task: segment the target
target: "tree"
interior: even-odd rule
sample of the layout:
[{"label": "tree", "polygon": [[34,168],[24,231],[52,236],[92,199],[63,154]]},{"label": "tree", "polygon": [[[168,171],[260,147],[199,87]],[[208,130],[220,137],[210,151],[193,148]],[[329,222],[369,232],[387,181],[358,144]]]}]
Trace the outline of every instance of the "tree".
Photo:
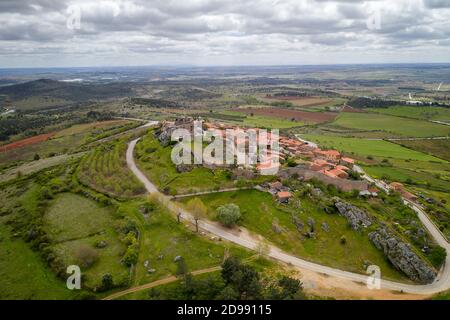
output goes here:
[{"label": "tree", "polygon": [[305,299],[302,290],[302,284],[300,280],[296,279],[286,276],[282,276],[277,282],[275,286],[272,286],[269,290],[269,299],[276,300],[286,300],[301,299]]},{"label": "tree", "polygon": [[35,161],[40,160],[40,158],[39,154],[35,154],[33,158]]},{"label": "tree", "polygon": [[347,243],[347,240],[345,236],[343,234],[340,239],[340,243],[344,245]]},{"label": "tree", "polygon": [[217,209],[217,218],[220,223],[227,227],[231,227],[235,225],[241,217],[240,209],[238,205],[232,204],[228,204],[222,206]]},{"label": "tree", "polygon": [[259,256],[261,257],[270,253],[270,247],[268,243],[266,241],[262,240],[257,244],[256,250]]},{"label": "tree", "polygon": [[113,282],[113,278],[111,274],[107,273],[102,276],[102,290],[106,291],[107,290],[112,289],[114,285]]},{"label": "tree", "polygon": [[187,203],[187,206],[189,210],[193,215],[196,227],[196,231],[198,234],[199,229],[198,224],[199,220],[205,217],[206,217],[208,209],[207,208],[202,201],[198,198],[194,198]]},{"label": "tree", "polygon": [[188,270],[187,265],[183,257],[181,257],[176,261],[177,265],[176,275],[179,277],[185,278],[188,273]]},{"label": "tree", "polygon": [[262,288],[259,277],[259,273],[251,267],[243,264],[235,257],[230,257],[223,262],[221,274],[225,284],[231,286],[236,292],[239,299],[257,299],[261,298],[261,294]]}]

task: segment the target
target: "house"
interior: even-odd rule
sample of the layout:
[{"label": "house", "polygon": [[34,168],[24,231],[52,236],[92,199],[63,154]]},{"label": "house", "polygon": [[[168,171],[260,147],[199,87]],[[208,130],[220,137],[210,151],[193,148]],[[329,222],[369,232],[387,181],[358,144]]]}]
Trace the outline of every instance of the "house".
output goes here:
[{"label": "house", "polygon": [[284,203],[288,203],[290,198],[292,197],[292,194],[290,192],[286,191],[282,191],[277,193],[277,198],[279,202]]},{"label": "house", "polygon": [[406,199],[410,201],[417,201],[418,197],[413,194],[407,191],[403,191],[402,193],[401,191],[402,196]]},{"label": "house", "polygon": [[373,186],[368,189],[369,193],[370,192],[373,197],[377,197],[379,193],[379,189]]},{"label": "house", "polygon": [[322,159],[315,159],[310,167],[311,170],[316,171],[321,171],[321,170],[330,168],[334,165]]},{"label": "house", "polygon": [[335,176],[343,179],[347,179],[349,177],[348,173],[342,170],[336,168],[331,170],[330,170],[326,173],[327,175],[332,174],[330,175]]},{"label": "house", "polygon": [[353,166],[355,162],[354,159],[346,157],[342,157],[340,160],[340,161],[342,165],[351,167]]},{"label": "house", "polygon": [[359,195],[362,196],[366,196],[377,197],[379,192],[379,190],[375,187],[369,187],[368,190],[364,190],[359,192]]},{"label": "house", "polygon": [[336,150],[329,150],[325,151],[318,149],[317,148],[314,152],[314,153],[316,156],[321,157],[329,161],[338,161],[340,158],[340,152]]},{"label": "house", "polygon": [[283,185],[281,182],[277,181],[275,182],[269,183],[269,185],[270,189],[274,189],[278,191],[280,191],[282,189]]},{"label": "house", "polygon": [[337,167],[336,165],[336,169],[347,172],[347,171],[351,170],[347,167],[342,165],[338,165]]},{"label": "house", "polygon": [[395,191],[400,192],[404,191],[404,185],[398,182],[394,182],[389,185],[391,189]]}]

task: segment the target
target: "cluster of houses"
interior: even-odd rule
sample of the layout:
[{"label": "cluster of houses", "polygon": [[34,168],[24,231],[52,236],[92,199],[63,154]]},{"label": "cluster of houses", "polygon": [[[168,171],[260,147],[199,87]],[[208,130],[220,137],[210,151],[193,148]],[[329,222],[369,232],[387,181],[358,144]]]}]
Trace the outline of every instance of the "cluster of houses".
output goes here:
[{"label": "cluster of houses", "polygon": [[[356,162],[352,159],[344,156],[337,150],[323,150],[313,143],[299,139],[295,139],[283,136],[275,137],[269,132],[267,132],[267,155],[264,162],[259,161],[256,165],[246,166],[246,169],[256,169],[262,174],[270,174],[270,170],[273,170],[275,165],[291,157],[300,157],[306,160],[306,171],[310,172],[315,177],[319,177],[324,176],[328,182],[349,183],[357,183],[358,182],[348,180],[350,172]],[[173,121],[166,121],[162,123],[160,139],[163,137],[170,140],[171,133],[176,129],[180,128],[195,131],[194,122],[192,118],[184,118]],[[261,129],[256,128],[246,129],[228,124],[205,122],[200,130],[214,130],[221,133],[225,141],[231,138],[226,135],[227,130],[232,130],[235,134],[240,132],[245,133],[250,129],[259,134]],[[287,187],[283,186],[281,182],[277,181],[268,185],[267,190],[282,203],[288,202],[292,195]],[[416,201],[417,197],[406,190],[401,183],[395,182],[390,184],[390,189],[400,193],[405,198],[411,201]],[[359,189],[360,195],[374,197],[378,196],[379,191],[377,188],[358,181],[363,186]],[[279,150],[276,151],[272,149],[273,138],[278,138],[279,146]],[[242,141],[234,141],[234,143],[248,143],[248,136],[244,136]],[[278,166],[274,169],[278,170]],[[353,184],[349,188],[353,188]]]},{"label": "cluster of houses", "polygon": [[342,156],[340,152],[336,150],[322,150],[314,144],[296,139],[284,138],[280,138],[280,144],[284,152],[290,156],[301,156],[310,159],[310,163],[309,166],[312,171],[320,172],[332,178],[339,178],[346,179],[349,177],[349,173],[352,169],[354,164],[354,160],[350,158]]}]

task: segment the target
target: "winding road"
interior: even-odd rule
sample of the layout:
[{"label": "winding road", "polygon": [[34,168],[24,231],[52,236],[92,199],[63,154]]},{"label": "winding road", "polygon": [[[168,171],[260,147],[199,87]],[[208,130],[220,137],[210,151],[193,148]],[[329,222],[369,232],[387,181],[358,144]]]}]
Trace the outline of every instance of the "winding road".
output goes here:
[{"label": "winding road", "polygon": [[[407,284],[386,280],[381,280],[381,289],[401,291],[407,293],[425,295],[432,295],[450,289],[450,246],[440,232],[426,214],[419,207],[414,208],[423,224],[435,239],[439,245],[446,249],[447,253],[446,261],[442,269],[433,283],[425,285],[419,285]],[[267,255],[272,258],[299,268],[351,281],[362,283],[367,283],[369,279],[368,276],[321,265],[304,260],[285,252],[277,247],[270,245]],[[145,186],[148,192],[155,194],[168,209],[177,214],[180,214],[180,218],[191,223],[195,223],[192,214],[181,207],[167,196],[159,192],[156,187],[135,164],[134,157],[134,149],[140,138],[130,142],[127,150],[126,157],[127,164],[130,169]],[[262,243],[256,237],[250,236],[251,232],[241,227],[241,232],[237,234],[225,228],[214,222],[201,220],[199,223],[200,228],[214,235],[251,250],[258,251]]]}]

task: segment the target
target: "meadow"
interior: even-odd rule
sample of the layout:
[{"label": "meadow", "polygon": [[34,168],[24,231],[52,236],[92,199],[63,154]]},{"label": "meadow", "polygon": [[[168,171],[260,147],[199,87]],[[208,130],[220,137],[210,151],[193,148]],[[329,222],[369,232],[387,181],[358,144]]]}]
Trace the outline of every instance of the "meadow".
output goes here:
[{"label": "meadow", "polygon": [[300,134],[299,136],[304,139],[318,143],[323,149],[335,149],[347,153],[352,153],[364,156],[372,156],[382,158],[392,158],[409,160],[445,162],[439,158],[406,148],[391,142],[383,140],[372,140],[331,136],[320,135]]},{"label": "meadow", "polygon": [[440,140],[425,140],[403,141],[397,141],[396,143],[411,149],[435,156],[436,157],[450,161],[450,139],[444,139]]},{"label": "meadow", "polygon": [[437,124],[427,121],[405,118],[382,114],[368,113],[356,113],[342,112],[336,119],[333,124],[341,127],[358,130],[371,131],[383,131],[392,135],[392,136],[413,137],[425,137],[448,136],[450,133],[450,126]]},{"label": "meadow", "polygon": [[0,217],[0,299],[5,300],[9,300],[34,299],[32,300],[72,299],[76,296],[75,292],[67,289],[65,282],[60,279],[50,270],[49,270],[39,254],[31,250],[28,244],[24,242],[21,238],[15,237],[5,225],[6,217]]},{"label": "meadow", "polygon": [[[240,191],[206,195],[199,197],[209,209],[208,215],[210,219],[216,219],[216,211],[219,206],[230,203],[234,203],[240,207],[242,217],[239,224],[250,230],[265,237],[270,242],[285,250],[305,259],[341,269],[359,273],[365,273],[364,263],[368,261],[373,264],[379,265],[385,278],[396,279],[405,279],[402,275],[392,268],[381,253],[370,242],[366,234],[355,232],[349,227],[346,218],[333,214],[328,214],[307,198],[300,198],[301,209],[277,204],[270,194],[255,190]],[[304,237],[303,232],[298,231],[293,221],[293,215],[297,216],[307,227],[307,221],[312,218],[315,222],[315,238]],[[325,231],[320,227],[325,222],[329,227],[329,232]],[[345,246],[339,241],[343,236],[347,240]],[[186,203],[190,199],[183,199],[181,203]],[[276,224],[278,231],[274,228]]]},{"label": "meadow", "polygon": [[[62,260],[65,265],[81,264],[77,259],[77,252],[83,247],[88,247],[95,251],[97,256],[96,261],[90,266],[82,267],[82,271],[85,277],[84,282],[86,287],[93,288],[100,285],[102,276],[107,273],[112,275],[115,283],[126,283],[129,275],[129,271],[126,266],[121,263],[121,259],[126,249],[125,245],[119,240],[119,236],[114,229],[114,222],[113,209],[101,207],[93,201],[78,195],[68,193],[64,193],[57,196],[52,202],[44,217],[44,223],[43,227],[51,241],[51,247],[54,253]],[[106,247],[102,248],[98,248],[96,244],[102,241],[106,243]]]},{"label": "meadow", "polygon": [[437,120],[441,121],[450,120],[450,108],[431,106],[393,106],[395,107],[383,108],[374,108],[369,110],[371,111],[388,115],[426,120]]},{"label": "meadow", "polygon": [[[137,200],[121,204],[119,210],[134,220],[139,229],[140,235],[140,249],[139,258],[134,271],[134,276],[133,285],[139,285],[147,283],[163,278],[174,275],[177,269],[177,263],[174,261],[177,256],[183,257],[187,265],[191,271],[217,266],[222,263],[226,253],[243,258],[249,257],[251,252],[231,244],[224,242],[212,241],[205,235],[198,234],[188,228],[182,223],[178,223],[171,213],[164,208],[154,202],[143,200]],[[155,203],[151,210],[146,217],[140,212],[139,208],[148,203]]]}]

